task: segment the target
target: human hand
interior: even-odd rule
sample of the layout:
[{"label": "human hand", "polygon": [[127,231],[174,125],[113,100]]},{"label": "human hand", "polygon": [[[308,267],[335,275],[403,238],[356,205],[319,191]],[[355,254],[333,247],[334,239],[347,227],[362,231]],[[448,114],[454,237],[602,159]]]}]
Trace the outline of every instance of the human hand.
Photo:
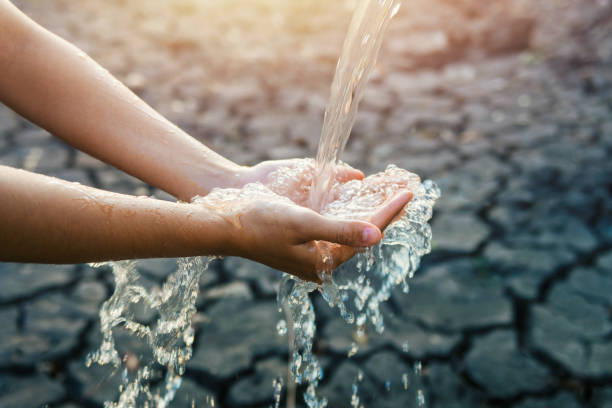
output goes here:
[{"label": "human hand", "polygon": [[[258,182],[271,188],[275,193],[288,198],[297,204],[306,207],[310,207],[310,190],[313,182],[315,170],[315,163],[313,159],[306,158],[302,159],[293,159],[265,161],[251,167],[244,167],[240,174],[239,188],[249,183]],[[335,182],[342,184],[355,179],[360,180],[364,178],[364,174],[359,170],[353,168],[346,164],[339,164],[335,169]]]},{"label": "human hand", "polygon": [[224,220],[222,255],[233,255],[248,258],[294,275],[302,279],[320,283],[321,279],[319,274],[323,271],[331,271],[350,258],[361,248],[376,244],[382,237],[381,231],[412,197],[411,193],[404,192],[392,198],[373,214],[370,221],[342,220],[322,216],[314,211],[272,194],[235,195],[229,198],[220,193],[217,197],[214,193],[199,201]]},{"label": "human hand", "polygon": [[[277,194],[288,198],[298,205],[311,208],[310,193],[315,173],[315,160],[308,158],[302,159],[292,159],[264,161],[252,167],[245,167],[241,173],[239,187],[249,183],[260,182]],[[389,209],[385,208],[397,195],[408,191],[408,180],[402,179],[389,180],[380,175],[367,178],[368,184],[377,186],[381,190],[381,186],[392,184],[399,189],[396,193],[384,198],[383,202],[370,209],[367,214],[359,219],[375,223],[382,230],[405,214],[405,207],[395,212],[395,216],[389,219],[385,218]],[[349,187],[351,180],[364,180],[364,175],[361,171],[341,162],[335,169],[334,183],[330,185],[328,201],[335,201],[341,195],[346,193],[345,187],[353,191],[353,186]],[[407,205],[413,195],[410,196],[403,205]]]}]

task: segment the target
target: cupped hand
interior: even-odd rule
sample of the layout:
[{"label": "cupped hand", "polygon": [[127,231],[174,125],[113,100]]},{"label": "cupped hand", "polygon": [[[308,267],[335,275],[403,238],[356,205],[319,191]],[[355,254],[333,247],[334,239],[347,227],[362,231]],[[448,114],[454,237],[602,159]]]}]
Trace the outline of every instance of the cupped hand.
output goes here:
[{"label": "cupped hand", "polygon": [[381,232],[412,197],[412,193],[404,192],[390,199],[387,203],[375,212],[369,221],[336,219],[323,216],[309,209],[284,200],[260,198],[249,199],[239,198],[219,207],[218,213],[226,222],[227,242],[225,255],[241,256],[259,262],[309,281],[321,283],[320,272],[331,271],[350,258],[361,248],[374,245],[383,237]]},{"label": "cupped hand", "polygon": [[[239,188],[249,183],[258,182],[271,188],[275,193],[289,198],[299,205],[309,207],[309,196],[315,173],[315,160],[308,158],[302,159],[293,159],[265,161],[251,167],[244,168],[240,174]],[[342,163],[335,167],[335,182],[342,184],[355,179],[360,180],[364,178],[364,174],[360,171],[346,164]]]},{"label": "cupped hand", "polygon": [[[341,220],[323,216],[309,208],[310,192],[315,174],[315,163],[313,159],[290,159],[263,162],[251,167],[243,168],[239,175],[239,188],[255,182],[261,183],[275,193],[264,199],[243,198],[224,205],[220,215],[226,219],[230,236],[226,255],[242,256],[294,275],[302,279],[319,283],[321,272],[335,269],[365,247],[375,245],[382,237],[382,231],[397,217],[412,198],[412,193],[405,190],[399,192],[368,212],[367,218],[357,220]],[[335,187],[340,186],[352,180],[363,180],[363,172],[341,163],[334,170]],[[279,195],[290,200],[279,200]]]},{"label": "cupped hand", "polygon": [[[238,199],[219,207],[218,214],[227,222],[224,230],[227,235],[226,252],[222,255],[231,255],[244,257],[294,275],[302,279],[319,282],[318,271],[327,269],[327,254],[315,241],[325,241],[352,247],[364,247],[376,244],[383,237],[380,229],[374,224],[363,221],[350,221],[327,218],[307,208],[291,203],[287,200],[268,199],[264,198]],[[340,259],[334,259],[334,265],[340,265]]]}]

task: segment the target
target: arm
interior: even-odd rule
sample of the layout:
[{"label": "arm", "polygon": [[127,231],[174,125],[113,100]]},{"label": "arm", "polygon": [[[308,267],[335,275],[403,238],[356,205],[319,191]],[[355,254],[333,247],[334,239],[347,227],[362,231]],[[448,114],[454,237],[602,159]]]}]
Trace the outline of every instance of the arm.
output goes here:
[{"label": "arm", "polygon": [[217,154],[169,122],[135,95],[95,62],[74,46],[36,24],[6,0],[0,0],[0,99],[19,113],[48,130],[68,143],[184,200],[188,200],[197,195],[205,195],[214,187],[238,186],[244,168]]},{"label": "arm", "polygon": [[[252,199],[234,202],[231,207],[185,203],[172,203],[145,197],[137,197],[108,192],[21,170],[0,165],[0,261],[55,263],[70,263],[153,257],[170,257],[208,255],[233,255],[246,257],[309,280],[319,280],[316,271],[322,267],[322,254],[314,240],[322,240],[343,244],[334,261],[335,267],[352,255],[347,246],[356,247],[372,245],[381,239],[381,231],[369,222],[328,219],[304,207],[278,202]],[[406,197],[389,207],[387,215],[393,216],[406,202]]]},{"label": "arm", "polygon": [[[188,201],[196,195],[205,196],[213,187],[240,187],[249,182],[260,181],[265,182],[268,174],[282,166],[291,165],[291,160],[265,162],[251,168],[238,165],[214,152],[167,120],[76,47],[46,30],[31,20],[6,0],[0,0],[0,99],[21,114],[77,148],[168,192],[183,201]],[[344,181],[354,178],[363,178],[363,173],[347,166],[339,166],[338,178]]]},{"label": "arm", "polygon": [[0,165],[0,261],[58,263],[73,263],[134,258],[182,256],[219,253],[227,240],[224,230],[225,224],[222,219],[214,213],[200,210],[194,211],[194,204],[172,203],[145,197],[138,197],[108,192],[21,170]]},{"label": "arm", "polygon": [[[329,220],[310,210],[299,206],[274,204],[276,211],[271,211],[270,203],[256,201],[242,204],[245,222],[240,230],[228,219],[225,209],[211,209],[207,215],[196,205],[171,204],[103,192],[0,166],[0,236],[4,246],[0,248],[0,261],[61,262],[67,263],[158,256],[182,256],[211,254],[243,256],[314,281],[321,256],[314,239],[339,243],[334,260],[335,265],[351,256],[356,247],[375,244],[380,238],[380,231],[410,198],[404,193],[380,211],[381,216],[368,222]],[[197,195],[205,195],[214,187],[240,186],[249,181],[264,181],[269,173],[284,163],[266,162],[252,168],[241,167],[213,152],[167,121],[76,48],[32,22],[6,0],[0,0],[0,98],[14,109],[73,145],[185,200]],[[344,167],[336,176],[341,180],[364,176],[358,171]],[[91,196],[95,205],[89,205]]]}]

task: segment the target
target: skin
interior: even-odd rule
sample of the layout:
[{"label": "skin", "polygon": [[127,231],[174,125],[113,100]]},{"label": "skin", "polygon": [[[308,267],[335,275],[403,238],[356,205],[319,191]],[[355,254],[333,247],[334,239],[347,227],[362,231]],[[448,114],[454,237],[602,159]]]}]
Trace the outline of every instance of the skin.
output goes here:
[{"label": "skin", "polygon": [[[361,247],[373,245],[382,238],[381,232],[411,198],[408,192],[393,197],[368,220],[354,221],[328,219],[303,206],[257,200],[236,203],[232,210],[185,203],[170,203],[144,197],[135,197],[107,192],[0,165],[0,261],[71,263],[136,258],[205,255],[233,255],[246,257],[309,280],[317,281],[323,255],[331,250],[335,267],[350,257]],[[37,25],[6,0],[0,1],[0,100],[22,115],[75,147],[166,191],[183,201],[208,194],[214,187],[240,187],[250,182],[266,182],[270,173],[291,163],[287,161],[264,162],[252,167],[241,166],[215,153],[165,119],[76,47]],[[339,166],[335,177],[341,182],[364,176],[361,172],[346,166]],[[239,227],[230,217],[237,212],[241,215]]]}]

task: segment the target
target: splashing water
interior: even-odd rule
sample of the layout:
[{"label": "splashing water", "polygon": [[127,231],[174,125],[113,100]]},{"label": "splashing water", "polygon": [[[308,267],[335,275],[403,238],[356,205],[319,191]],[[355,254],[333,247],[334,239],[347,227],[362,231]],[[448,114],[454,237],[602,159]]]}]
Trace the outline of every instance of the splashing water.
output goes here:
[{"label": "splashing water", "polygon": [[315,316],[309,293],[318,290],[330,307],[338,307],[339,313],[346,322],[360,327],[370,323],[378,333],[384,332],[384,323],[380,308],[381,303],[389,299],[394,288],[400,284],[404,292],[408,292],[407,280],[413,276],[419,265],[421,256],[429,252],[431,243],[431,230],[427,222],[431,218],[433,204],[440,194],[436,185],[429,181],[421,182],[416,175],[390,165],[386,171],[360,180],[354,180],[345,184],[338,199],[328,204],[322,213],[327,215],[344,216],[355,214],[367,214],[371,207],[400,189],[408,187],[415,196],[405,209],[405,214],[386,229],[384,238],[376,246],[356,255],[349,261],[331,273],[323,271],[323,283],[319,285],[299,280],[290,276],[285,276],[279,290],[279,303],[289,309],[290,321],[295,326],[290,369],[296,382],[308,384],[304,398],[309,408],[324,408],[327,404],[326,399],[316,397],[316,388],[323,374],[317,357],[311,352],[315,333]]},{"label": "splashing water", "polygon": [[355,381],[352,385],[352,391],[351,395],[350,404],[351,408],[363,408],[363,405],[360,400],[359,395],[359,385],[363,378],[363,374],[360,370]]},{"label": "splashing water", "polygon": [[[122,369],[121,394],[117,402],[105,402],[105,408],[133,407],[137,406],[165,408],[172,400],[181,384],[181,376],[184,372],[187,361],[191,358],[194,333],[192,322],[201,274],[207,267],[212,258],[203,263],[202,258],[183,258],[178,260],[178,269],[170,275],[162,287],[157,290],[149,291],[139,282],[140,276],[136,269],[134,260],[109,263],[112,268],[115,281],[114,293],[103,305],[99,313],[103,339],[99,349],[87,357],[86,366],[96,363],[102,365],[112,364],[115,369]],[[131,355],[121,359],[115,341],[114,329],[122,328],[146,343],[152,355],[151,361],[141,367],[137,356]],[[133,315],[131,307],[140,303],[150,310],[157,312],[158,317],[154,322],[146,324],[138,321]],[[149,384],[154,382],[161,371],[165,371],[165,381],[155,392]]]}]

